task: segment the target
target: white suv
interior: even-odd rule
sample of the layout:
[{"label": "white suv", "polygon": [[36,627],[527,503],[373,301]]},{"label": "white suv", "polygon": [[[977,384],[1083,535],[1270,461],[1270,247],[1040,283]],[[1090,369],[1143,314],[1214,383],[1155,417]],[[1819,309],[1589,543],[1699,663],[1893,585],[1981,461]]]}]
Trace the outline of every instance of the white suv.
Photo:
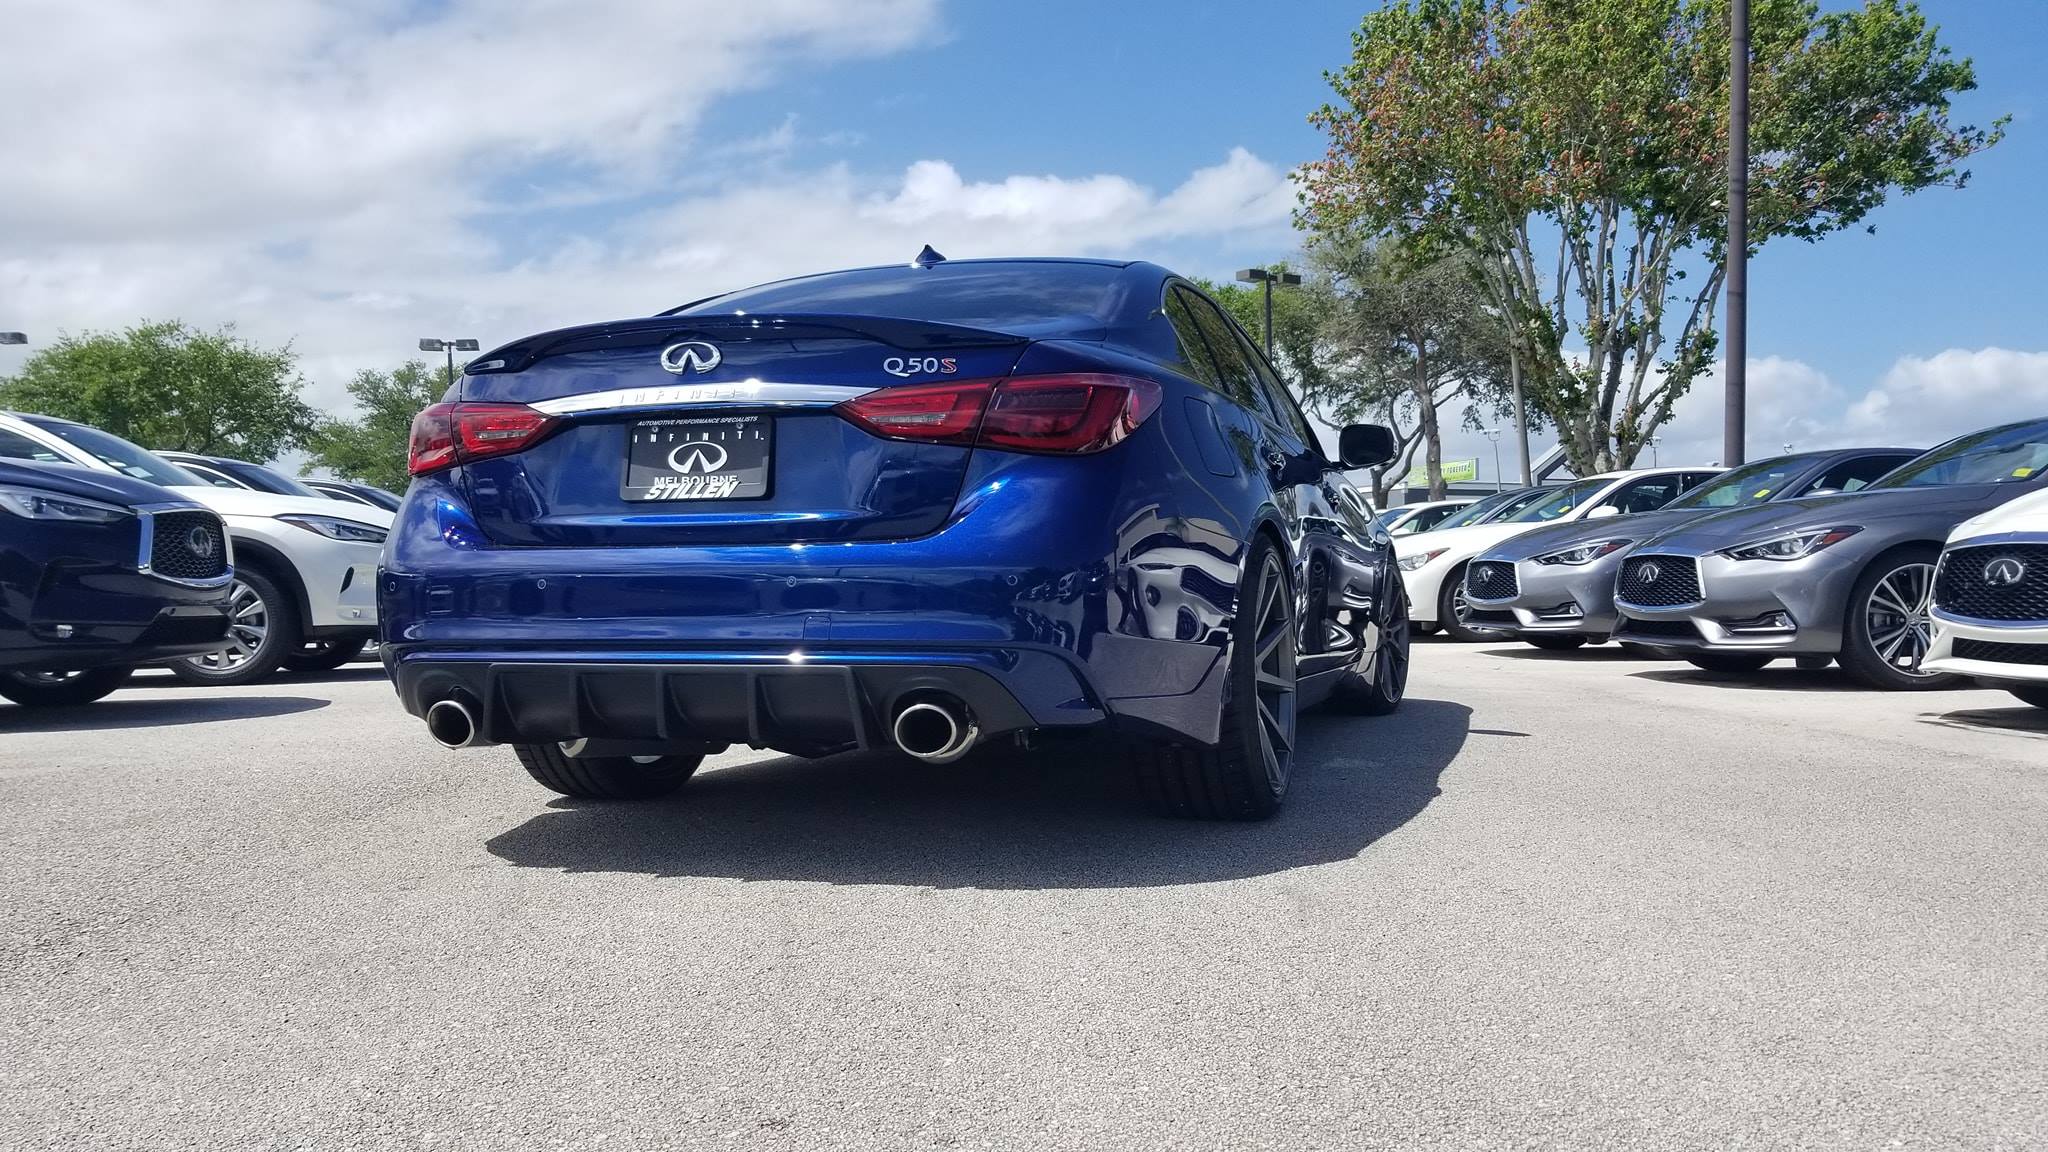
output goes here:
[{"label": "white suv", "polygon": [[47,416],[0,412],[0,457],[61,462],[119,474],[165,486],[221,515],[232,538],[236,572],[231,594],[230,646],[218,653],[174,661],[171,670],[188,683],[243,684],[265,677],[284,665],[304,671],[336,667],[354,657],[376,633],[375,585],[377,562],[393,515],[383,509],[213,486],[144,449],[97,428]]},{"label": "white suv", "polygon": [[2022,497],[1963,522],[1950,535],[1936,571],[1931,603],[1935,633],[1921,669],[1973,676],[2038,707],[2048,708],[2048,491]]}]

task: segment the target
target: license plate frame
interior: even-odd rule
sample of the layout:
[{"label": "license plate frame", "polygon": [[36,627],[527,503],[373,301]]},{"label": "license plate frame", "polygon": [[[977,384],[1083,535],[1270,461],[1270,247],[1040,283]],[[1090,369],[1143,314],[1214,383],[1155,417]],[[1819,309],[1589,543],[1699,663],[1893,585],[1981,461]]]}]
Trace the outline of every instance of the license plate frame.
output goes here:
[{"label": "license plate frame", "polygon": [[771,492],[774,420],[766,415],[657,418],[634,422],[629,428],[620,498],[632,503],[666,503],[765,499]]}]

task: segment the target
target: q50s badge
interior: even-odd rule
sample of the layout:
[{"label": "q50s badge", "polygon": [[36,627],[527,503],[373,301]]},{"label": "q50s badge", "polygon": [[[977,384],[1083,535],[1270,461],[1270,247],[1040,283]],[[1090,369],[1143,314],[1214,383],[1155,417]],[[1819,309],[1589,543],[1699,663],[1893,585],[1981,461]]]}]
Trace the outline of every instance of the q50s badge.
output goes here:
[{"label": "q50s badge", "polygon": [[889,357],[884,360],[882,365],[884,372],[903,379],[920,374],[952,374],[957,372],[957,361],[952,358],[920,357]]}]

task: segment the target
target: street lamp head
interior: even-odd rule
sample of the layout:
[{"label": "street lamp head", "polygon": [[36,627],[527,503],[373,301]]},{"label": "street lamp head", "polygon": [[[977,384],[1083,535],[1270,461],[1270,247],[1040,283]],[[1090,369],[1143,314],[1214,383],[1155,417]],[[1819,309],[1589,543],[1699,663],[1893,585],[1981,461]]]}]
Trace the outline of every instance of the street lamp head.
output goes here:
[{"label": "street lamp head", "polygon": [[1302,277],[1298,274],[1284,271],[1274,274],[1274,278],[1277,283],[1283,286],[1295,286],[1302,283]]},{"label": "street lamp head", "polygon": [[28,343],[26,335],[18,331],[0,331],[0,345],[24,345]]},{"label": "street lamp head", "polygon": [[474,339],[459,339],[454,342],[455,351],[476,351],[480,350],[480,345],[478,341]]},{"label": "street lamp head", "polygon": [[430,338],[421,338],[417,344],[420,351],[437,352],[444,351],[444,342],[438,339]]},{"label": "street lamp head", "polygon": [[1250,268],[1238,271],[1235,275],[1235,279],[1240,282],[1251,283],[1263,282],[1274,278],[1272,273],[1262,268]]}]

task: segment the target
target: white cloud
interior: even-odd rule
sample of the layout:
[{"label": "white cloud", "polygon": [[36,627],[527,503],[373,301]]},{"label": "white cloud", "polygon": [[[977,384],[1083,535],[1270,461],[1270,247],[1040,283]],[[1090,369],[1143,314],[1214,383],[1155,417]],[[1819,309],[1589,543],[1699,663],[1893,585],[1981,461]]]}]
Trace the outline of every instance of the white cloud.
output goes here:
[{"label": "white cloud", "polygon": [[[457,0],[425,8],[398,1],[78,5],[36,1],[9,12],[9,65],[0,76],[0,154],[15,160],[0,169],[0,324],[45,342],[64,332],[175,317],[205,326],[234,320],[249,337],[298,349],[317,404],[340,407],[350,375],[404,358],[420,335],[475,336],[488,344],[561,324],[649,312],[709,293],[798,272],[906,259],[926,242],[955,257],[1012,254],[1171,255],[1239,248],[1262,255],[1287,247],[1292,190],[1283,171],[1240,148],[1162,193],[1120,174],[968,174],[938,157],[886,174],[806,158],[849,141],[806,137],[794,116],[761,109],[755,137],[705,142],[695,128],[708,105],[769,84],[782,72],[849,55],[893,52],[936,35],[935,0],[756,0],[752,4]],[[0,348],[0,374],[27,353]]]},{"label": "white cloud", "polygon": [[[1928,357],[1910,356],[1899,359],[1870,388],[1854,393],[1819,368],[1795,359],[1768,357],[1750,360],[1747,377],[1747,455],[1752,460],[1776,454],[1788,443],[1796,450],[1857,446],[1928,447],[1970,431],[2014,420],[2048,418],[2048,353],[1993,349],[1949,349]],[[1723,365],[1717,363],[1676,405],[1673,420],[1660,432],[1655,457],[1661,465],[1706,463],[1723,459]],[[1482,478],[1493,477],[1492,446],[1481,436],[1460,430],[1446,434],[1445,459],[1480,458]],[[1511,433],[1502,438],[1502,468],[1512,476],[1516,467]],[[1539,457],[1553,441],[1542,435],[1532,437],[1532,454]],[[1653,457],[1647,451],[1638,462],[1647,467]]]}]

